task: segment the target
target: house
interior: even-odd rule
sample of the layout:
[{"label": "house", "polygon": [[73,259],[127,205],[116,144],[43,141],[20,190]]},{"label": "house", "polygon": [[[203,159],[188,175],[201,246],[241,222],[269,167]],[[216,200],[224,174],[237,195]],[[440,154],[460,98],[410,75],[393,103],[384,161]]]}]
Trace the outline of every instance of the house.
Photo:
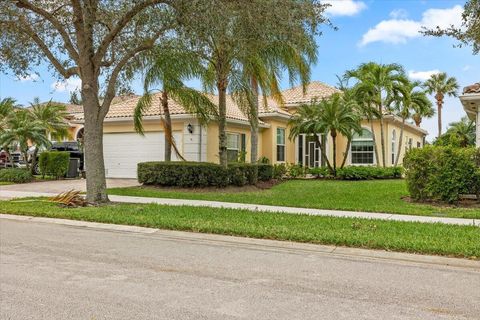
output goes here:
[{"label": "house", "polygon": [[[134,133],[133,111],[140,97],[135,95],[116,97],[104,121],[104,151],[106,176],[112,178],[136,178],[137,163],[148,161],[160,161],[164,159],[164,135],[161,120],[161,108],[158,96],[154,96],[152,106],[144,115],[145,136]],[[258,151],[259,157],[269,158],[270,163],[295,163],[310,167],[317,167],[322,165],[321,153],[315,142],[305,135],[301,135],[293,140],[289,139],[290,129],[288,125],[289,120],[299,106],[312,100],[327,98],[340,90],[315,80],[307,86],[306,91],[300,86],[283,91],[284,105],[280,105],[271,99],[260,102],[259,119],[260,118]],[[169,100],[175,144],[184,158],[189,161],[198,161],[219,162],[218,151],[218,124],[214,121],[202,126],[193,115],[188,113],[175,101]],[[227,96],[227,144],[229,160],[234,161],[241,157],[249,162],[250,142],[250,127],[247,116],[243,113],[230,96]],[[380,127],[378,121],[367,122],[362,120],[363,134],[354,136],[347,161],[347,165],[374,165],[380,160],[375,157],[371,128],[375,131],[375,136],[380,151]],[[401,119],[392,115],[386,115],[384,123],[386,154],[386,161],[389,166],[393,165],[397,153],[401,126]],[[408,123],[405,127],[400,158],[400,164],[406,150],[423,146],[427,131]],[[83,113],[75,113],[72,129],[73,136],[78,139],[83,135]],[[342,161],[347,142],[346,138],[340,136],[337,140],[337,157],[339,166]],[[327,138],[327,156],[332,160],[333,153],[330,138]],[[217,95],[208,95],[213,102],[217,103]],[[175,152],[172,157],[176,159]]]},{"label": "house", "polygon": [[464,88],[463,93],[460,97],[460,99],[467,114],[470,119],[476,122],[476,146],[480,148],[480,82]]}]

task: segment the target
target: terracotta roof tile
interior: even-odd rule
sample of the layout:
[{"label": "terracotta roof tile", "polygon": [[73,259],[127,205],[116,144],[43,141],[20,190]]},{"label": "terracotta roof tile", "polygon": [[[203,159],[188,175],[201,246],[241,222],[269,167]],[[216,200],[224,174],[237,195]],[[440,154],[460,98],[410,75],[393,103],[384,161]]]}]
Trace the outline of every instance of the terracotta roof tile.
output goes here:
[{"label": "terracotta roof tile", "polygon": [[476,93],[480,93],[480,82],[473,84],[468,86],[463,89],[463,93],[466,94]]},{"label": "terracotta roof tile", "polygon": [[341,92],[341,91],[333,87],[323,83],[319,81],[313,81],[307,85],[305,93],[301,85],[281,92],[284,97],[286,106],[292,106],[299,105],[305,103],[309,103],[313,99],[321,99],[326,98],[330,96],[335,93]]}]

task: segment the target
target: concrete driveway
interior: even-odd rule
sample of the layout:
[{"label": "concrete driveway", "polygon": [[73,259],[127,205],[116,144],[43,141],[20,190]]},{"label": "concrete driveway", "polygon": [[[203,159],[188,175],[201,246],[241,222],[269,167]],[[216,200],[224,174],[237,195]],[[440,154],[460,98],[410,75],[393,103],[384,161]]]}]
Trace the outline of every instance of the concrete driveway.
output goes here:
[{"label": "concrete driveway", "polygon": [[[82,191],[86,191],[86,179],[67,179],[65,180],[46,181],[40,182],[34,182],[25,184],[21,184],[9,185],[0,186],[0,191],[14,191],[29,192],[52,193],[59,193],[67,191],[72,189]],[[140,185],[136,179],[107,179],[107,187],[111,188],[118,187],[124,187],[135,186]]]}]

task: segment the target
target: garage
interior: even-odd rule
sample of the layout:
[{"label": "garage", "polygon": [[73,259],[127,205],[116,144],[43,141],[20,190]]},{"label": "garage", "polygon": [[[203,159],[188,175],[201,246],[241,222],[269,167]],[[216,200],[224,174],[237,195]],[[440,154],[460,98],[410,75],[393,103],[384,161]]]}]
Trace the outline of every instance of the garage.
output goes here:
[{"label": "garage", "polygon": [[[106,178],[137,178],[137,165],[139,162],[154,161],[164,161],[164,143],[165,141],[163,132],[147,132],[144,136],[134,133],[110,133],[104,134],[104,154],[106,174]],[[176,143],[179,150],[182,150],[183,141],[181,132],[177,132],[173,134]],[[172,152],[172,160],[176,160],[175,152]]]}]

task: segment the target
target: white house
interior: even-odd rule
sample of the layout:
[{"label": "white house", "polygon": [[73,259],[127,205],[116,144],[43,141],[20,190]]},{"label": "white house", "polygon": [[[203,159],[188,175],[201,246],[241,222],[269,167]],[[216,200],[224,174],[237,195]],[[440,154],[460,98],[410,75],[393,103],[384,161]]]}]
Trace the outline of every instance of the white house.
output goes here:
[{"label": "white house", "polygon": [[467,114],[469,118],[476,121],[476,143],[477,147],[480,147],[480,82],[464,88],[463,93],[460,97],[460,99]]}]

